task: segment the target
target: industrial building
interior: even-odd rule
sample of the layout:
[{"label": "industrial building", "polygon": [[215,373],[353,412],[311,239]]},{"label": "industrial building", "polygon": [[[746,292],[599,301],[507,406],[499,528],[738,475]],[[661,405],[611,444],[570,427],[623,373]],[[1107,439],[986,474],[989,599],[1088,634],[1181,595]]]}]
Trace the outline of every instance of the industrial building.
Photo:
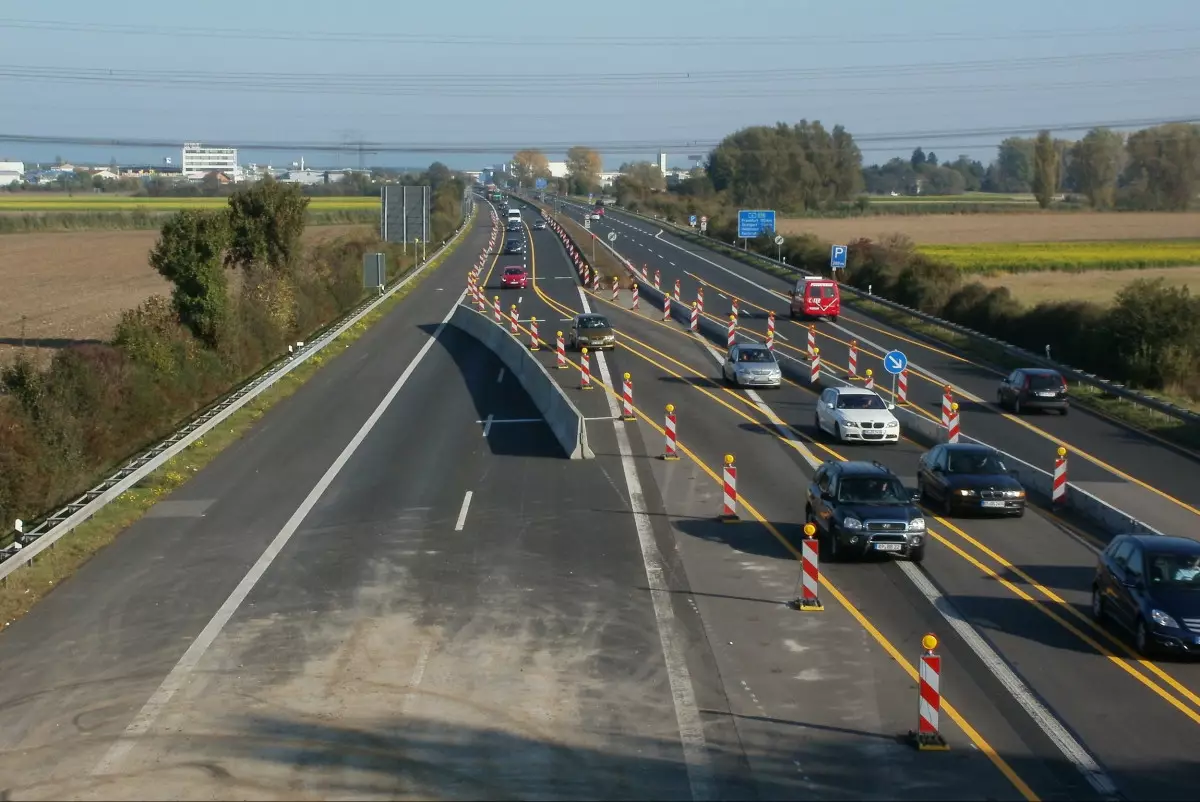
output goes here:
[{"label": "industrial building", "polygon": [[7,186],[14,182],[20,182],[24,179],[25,171],[25,166],[23,162],[11,161],[0,161],[0,187]]},{"label": "industrial building", "polygon": [[220,148],[206,147],[199,143],[185,143],[182,148],[180,169],[183,175],[190,179],[200,179],[212,172],[223,172],[235,181],[241,181],[241,173],[238,165],[236,148]]}]

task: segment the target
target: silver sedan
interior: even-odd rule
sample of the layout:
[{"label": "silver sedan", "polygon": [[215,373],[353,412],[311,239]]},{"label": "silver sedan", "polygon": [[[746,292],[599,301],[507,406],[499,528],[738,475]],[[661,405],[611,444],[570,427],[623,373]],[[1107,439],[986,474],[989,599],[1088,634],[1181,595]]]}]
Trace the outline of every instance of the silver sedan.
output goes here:
[{"label": "silver sedan", "polygon": [[723,365],[723,376],[726,381],[742,387],[780,387],[782,382],[782,373],[781,368],[773,352],[761,343],[739,343],[730,348]]}]

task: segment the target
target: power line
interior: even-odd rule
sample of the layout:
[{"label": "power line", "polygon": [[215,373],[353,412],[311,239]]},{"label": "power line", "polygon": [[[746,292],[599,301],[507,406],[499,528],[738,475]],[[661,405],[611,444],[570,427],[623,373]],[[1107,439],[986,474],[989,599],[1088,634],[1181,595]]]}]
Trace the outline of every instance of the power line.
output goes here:
[{"label": "power line", "polygon": [[[1120,36],[1143,34],[1184,34],[1200,31],[1200,27],[1164,24],[1082,29],[1030,29],[996,33],[981,32],[977,30],[906,33],[872,36],[709,35],[608,36],[542,37],[526,40],[501,35],[506,42],[534,45],[541,49],[552,47],[645,47],[664,48],[762,46],[793,47],[797,45],[843,47],[856,45],[909,44],[916,38],[923,42],[939,41],[978,42]],[[216,38],[232,40],[369,44],[410,44],[472,47],[497,43],[497,36],[448,35],[443,33],[392,33],[376,31],[293,31],[270,29],[158,26],[132,24],[86,23],[56,20],[0,19],[0,28],[31,31],[181,38]]]},{"label": "power line", "polygon": [[[388,96],[393,95],[424,95],[436,90],[442,97],[483,96],[495,97],[502,89],[481,81],[477,74],[438,74],[434,75],[271,72],[229,72],[0,65],[0,79],[109,85],[184,87],[193,91],[250,91],[254,92]],[[574,91],[610,88],[659,93],[664,85],[709,88],[726,84],[742,87],[751,81],[760,87],[773,80],[820,80],[883,77],[917,77],[923,75],[956,75],[1030,69],[1046,70],[1071,66],[1153,61],[1199,55],[1200,47],[1078,54],[1013,59],[915,63],[878,66],[827,66],[823,67],[682,72],[585,73],[515,76],[505,77],[510,84],[532,83],[542,90],[565,87]],[[527,86],[509,85],[506,91],[528,94]]]},{"label": "power line", "polygon": [[[237,147],[244,150],[301,151],[332,153],[358,152],[361,148],[372,153],[403,153],[472,154],[508,153],[530,148],[548,152],[563,152],[581,142],[425,142],[391,143],[366,141],[352,142],[290,142],[202,140],[215,147]],[[931,143],[977,138],[1028,135],[1044,129],[1059,133],[1083,132],[1094,128],[1137,129],[1175,123],[1193,123],[1200,119],[1199,115],[1166,118],[1136,119],[966,129],[868,133],[853,135],[857,145],[916,142]],[[134,148],[178,148],[185,138],[117,138],[0,134],[0,142],[20,144]],[[705,139],[664,141],[660,139],[592,142],[588,146],[602,153],[617,154],[655,152],[660,150],[693,152],[716,147],[720,140]],[[975,145],[950,145],[946,147],[979,147]],[[197,141],[194,136],[185,141]]]}]

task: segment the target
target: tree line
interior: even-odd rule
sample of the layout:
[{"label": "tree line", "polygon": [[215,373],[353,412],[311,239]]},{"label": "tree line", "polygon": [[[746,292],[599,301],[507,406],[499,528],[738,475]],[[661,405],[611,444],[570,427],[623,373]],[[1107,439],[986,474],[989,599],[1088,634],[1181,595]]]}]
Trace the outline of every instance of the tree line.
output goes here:
[{"label": "tree line", "polygon": [[[708,155],[704,163],[670,186],[656,164],[646,161],[623,163],[612,190],[622,205],[638,205],[678,217],[680,213],[719,216],[737,208],[772,208],[785,215],[868,208],[871,195],[956,195],[968,192],[1032,193],[1044,209],[1060,198],[1095,208],[1179,211],[1193,207],[1200,192],[1200,125],[1172,123],[1125,134],[1106,128],[1094,128],[1076,141],[1057,137],[1045,130],[1034,137],[1008,137],[998,146],[996,159],[987,164],[963,154],[946,161],[918,146],[910,156],[864,167],[861,153],[851,134],[839,125],[827,130],[820,122],[802,121],[794,125],[752,126],[727,135]],[[547,157],[538,150],[523,150],[513,156],[513,174],[520,186],[532,187],[538,178],[546,178],[550,190],[579,195],[599,191],[602,160],[597,150],[578,145],[567,153],[567,177],[551,179]]]},{"label": "tree line", "polygon": [[[283,354],[291,341],[304,340],[363,299],[362,262],[366,252],[385,251],[391,278],[412,266],[412,256],[368,233],[343,236],[312,248],[302,245],[308,199],[298,186],[266,180],[233,192],[224,209],[180,211],[167,219],[149,256],[150,265],[172,284],[169,296],[155,296],[122,314],[110,342],[74,345],[57,351],[47,367],[38,365],[23,353],[0,371],[0,520],[31,519],[92,485],[98,475],[137,450],[165,436],[183,418],[221,396]],[[431,223],[434,242],[448,239],[460,224],[465,183],[452,175],[433,191]],[[423,176],[431,185],[439,176]]]}]

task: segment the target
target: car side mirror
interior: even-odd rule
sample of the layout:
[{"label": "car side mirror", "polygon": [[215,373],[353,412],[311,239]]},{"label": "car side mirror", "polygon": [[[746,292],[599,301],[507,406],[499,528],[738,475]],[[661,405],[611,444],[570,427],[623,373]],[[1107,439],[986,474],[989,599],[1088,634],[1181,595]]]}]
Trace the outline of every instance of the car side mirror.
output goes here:
[{"label": "car side mirror", "polygon": [[908,490],[911,502],[916,503],[921,500],[921,494],[918,489],[909,488]]},{"label": "car side mirror", "polygon": [[1136,589],[1140,589],[1143,587],[1142,578],[1139,576],[1134,576],[1124,580],[1122,584],[1127,588]]},{"label": "car side mirror", "polygon": [[834,409],[834,403],[830,402],[826,402],[825,404],[826,408],[830,409]]},{"label": "car side mirror", "polygon": [[891,403],[887,403],[886,405],[886,409],[890,411],[896,410],[895,409],[895,404]]},{"label": "car side mirror", "polygon": [[827,491],[820,491],[819,496],[822,500],[827,501],[833,501],[833,495]]}]

